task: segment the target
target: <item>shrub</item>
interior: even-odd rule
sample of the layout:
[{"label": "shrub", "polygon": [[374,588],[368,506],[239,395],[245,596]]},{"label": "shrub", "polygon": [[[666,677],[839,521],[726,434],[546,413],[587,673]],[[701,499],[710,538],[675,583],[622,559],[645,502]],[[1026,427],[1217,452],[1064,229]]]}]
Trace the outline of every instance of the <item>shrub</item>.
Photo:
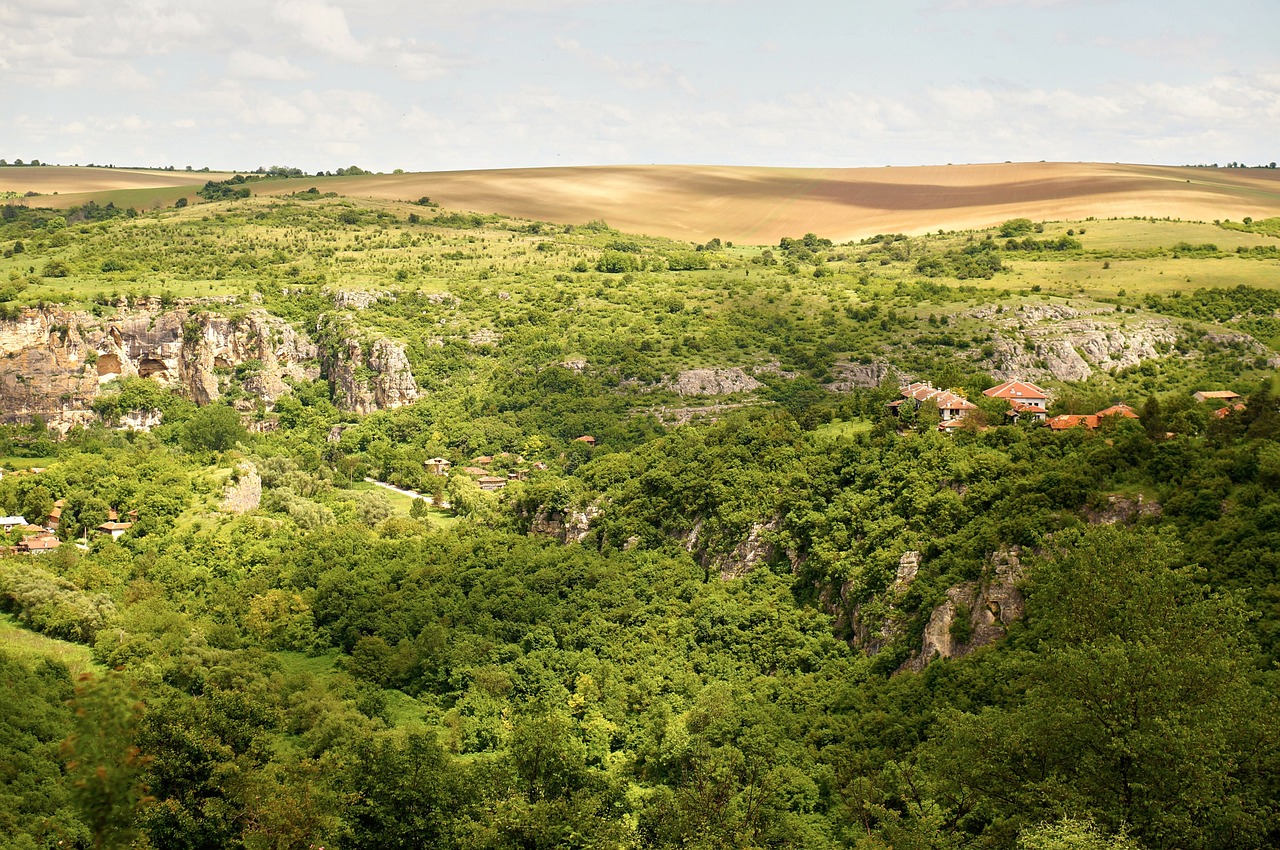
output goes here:
[{"label": "shrub", "polygon": [[52,278],[62,278],[67,277],[70,273],[70,267],[64,262],[60,260],[49,260],[43,267],[41,273],[41,277]]}]

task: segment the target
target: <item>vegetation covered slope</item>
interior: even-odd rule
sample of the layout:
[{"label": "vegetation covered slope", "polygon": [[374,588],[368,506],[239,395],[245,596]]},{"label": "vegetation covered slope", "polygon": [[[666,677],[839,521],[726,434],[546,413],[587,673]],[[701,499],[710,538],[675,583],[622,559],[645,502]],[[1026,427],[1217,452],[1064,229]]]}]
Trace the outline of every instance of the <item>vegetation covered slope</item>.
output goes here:
[{"label": "vegetation covered slope", "polygon": [[[34,348],[96,384],[100,344],[119,355],[81,426],[47,429],[69,399],[54,399],[47,418],[13,414],[1,442],[0,515],[60,516],[55,552],[0,556],[0,672],[6,693],[0,836],[12,846],[324,847],[1269,847],[1280,839],[1276,659],[1279,655],[1280,418],[1272,386],[1277,329],[1275,238],[1262,220],[1220,226],[1158,221],[1007,222],[986,231],[846,242],[796,233],[766,249],[628,235],[598,221],[570,226],[328,196],[297,183],[294,198],[253,197],[154,212],[12,210],[0,224],[8,375]],[[279,394],[262,392],[263,361],[212,362],[217,400],[200,408],[180,378],[163,386],[123,367],[206,352],[208,330],[263,310],[317,350]],[[980,393],[1012,370],[1050,386],[1057,411],[1090,413],[1125,400],[1142,416],[1061,432],[1007,418]],[[941,435],[930,413],[891,417],[899,375],[959,389],[980,404],[970,427]],[[416,395],[364,415],[346,408],[348,384],[377,384],[379,340],[401,346]],[[1199,388],[1235,388],[1244,406],[1221,417],[1190,397]],[[137,519],[118,541],[93,533],[112,513]],[[109,428],[133,411],[156,413],[147,432]],[[416,489],[436,503],[389,495],[366,478]],[[508,483],[489,493],[465,465]],[[174,339],[148,340],[181,312]],[[437,457],[453,462],[448,478],[427,467]],[[73,683],[65,658],[89,675]]]}]

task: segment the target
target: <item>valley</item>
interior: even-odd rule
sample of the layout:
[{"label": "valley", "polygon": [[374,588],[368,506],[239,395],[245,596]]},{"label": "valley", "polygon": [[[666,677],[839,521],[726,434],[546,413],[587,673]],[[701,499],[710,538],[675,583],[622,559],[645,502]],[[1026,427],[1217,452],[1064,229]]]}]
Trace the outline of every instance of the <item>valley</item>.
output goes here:
[{"label": "valley", "polygon": [[[0,801],[0,818],[33,841],[147,847],[1039,847],[1064,829],[1091,847],[1267,847],[1278,835],[1280,655],[1280,183],[1273,170],[1046,164],[897,169],[619,168],[275,178],[223,184],[208,201],[195,191],[231,175],[50,168],[42,195],[6,201],[0,234],[0,512],[12,520],[0,542],[0,664],[19,701],[0,715],[25,786]],[[1046,394],[1048,421],[985,392],[1011,380]],[[35,184],[0,167],[0,191]],[[57,755],[62,740],[91,752],[86,761]],[[943,395],[903,395],[922,382]]]}]

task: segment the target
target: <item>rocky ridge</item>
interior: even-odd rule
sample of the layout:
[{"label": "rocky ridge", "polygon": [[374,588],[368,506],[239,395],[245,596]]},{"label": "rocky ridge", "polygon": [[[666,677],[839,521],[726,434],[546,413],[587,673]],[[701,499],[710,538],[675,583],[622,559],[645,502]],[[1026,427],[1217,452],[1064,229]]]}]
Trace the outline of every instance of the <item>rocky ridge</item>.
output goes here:
[{"label": "rocky ridge", "polygon": [[996,380],[1039,380],[1050,378],[1066,381],[1084,381],[1097,371],[1128,368],[1147,360],[1167,356],[1179,337],[1173,322],[1163,318],[1126,316],[1117,320],[1114,313],[1102,308],[1083,310],[1062,305],[1041,304],[1023,306],[1007,312],[988,306],[972,311],[971,316],[991,322],[995,329],[992,336],[993,352],[981,362]]},{"label": "rocky ridge", "polygon": [[[219,309],[231,308],[231,315],[208,309],[213,302],[189,302],[166,309],[157,303],[120,309],[110,318],[58,306],[24,310],[16,318],[0,320],[0,422],[26,424],[39,417],[61,433],[96,420],[92,406],[102,387],[115,378],[136,377],[149,379],[203,406],[223,398],[234,379],[246,395],[236,406],[251,410],[259,401],[268,405],[289,391],[289,381],[315,381],[324,364],[340,407],[364,413],[411,403],[419,395],[402,346],[381,338],[362,346],[353,328],[341,322],[330,322],[326,339],[329,357],[322,361],[318,345],[287,322],[259,307],[241,311],[219,301]],[[137,410],[122,418],[121,426],[143,431],[156,425],[154,412]]]},{"label": "rocky ridge", "polygon": [[683,396],[706,395],[726,395],[742,392],[752,392],[763,386],[760,382],[738,367],[722,369],[713,369],[709,368],[686,370],[667,380],[664,385],[677,394]]},{"label": "rocky ridge", "polygon": [[919,671],[935,658],[956,658],[964,656],[1003,637],[1009,625],[1023,617],[1025,612],[1025,599],[1018,585],[1025,573],[1017,546],[994,553],[983,581],[966,582],[946,589],[946,601],[933,609],[924,630],[921,648],[899,669]]},{"label": "rocky ridge", "polygon": [[321,370],[332,386],[335,401],[340,408],[363,414],[412,404],[419,396],[419,388],[410,368],[404,347],[385,338],[378,338],[365,343],[351,324],[343,318],[321,315],[315,332],[321,343]]}]

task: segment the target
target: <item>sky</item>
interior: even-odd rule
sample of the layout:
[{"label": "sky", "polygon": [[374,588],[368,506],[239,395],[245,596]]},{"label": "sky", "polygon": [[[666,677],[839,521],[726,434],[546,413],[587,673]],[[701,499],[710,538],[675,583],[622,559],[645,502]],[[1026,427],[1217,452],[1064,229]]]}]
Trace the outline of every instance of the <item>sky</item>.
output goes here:
[{"label": "sky", "polygon": [[666,163],[838,167],[1048,160],[1180,164],[1243,162],[1252,165],[1280,159],[1280,3],[1275,0],[846,0],[697,0],[634,2],[615,0],[202,0],[0,0],[0,158],[68,164],[245,169],[283,164],[313,172],[354,165],[373,171],[427,171],[539,166]]}]

